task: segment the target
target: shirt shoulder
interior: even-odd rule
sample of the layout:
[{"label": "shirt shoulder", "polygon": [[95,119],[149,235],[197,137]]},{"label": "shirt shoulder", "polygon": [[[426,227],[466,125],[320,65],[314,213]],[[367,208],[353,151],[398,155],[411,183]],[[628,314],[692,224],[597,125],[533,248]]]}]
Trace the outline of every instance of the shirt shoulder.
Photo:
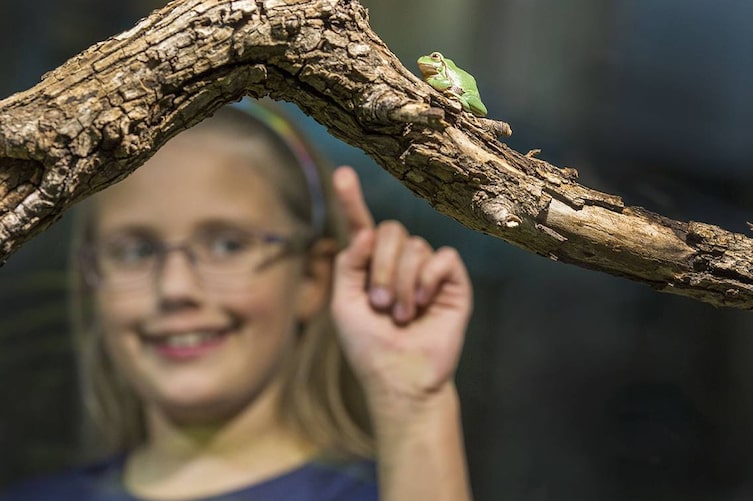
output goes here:
[{"label": "shirt shoulder", "polygon": [[319,459],[310,462],[301,467],[238,492],[233,496],[218,498],[217,501],[247,501],[261,499],[268,501],[378,501],[378,494],[375,463],[369,460],[343,460]]},{"label": "shirt shoulder", "polygon": [[[227,494],[208,497],[198,501],[255,501],[261,499],[268,501],[378,501],[378,494],[375,463],[368,460],[344,460],[318,459],[285,473],[257,484]],[[138,501],[124,490],[121,480],[123,458],[114,458],[83,468],[72,469],[59,474],[42,477],[19,484],[0,494],[0,501]]]},{"label": "shirt shoulder", "polygon": [[22,482],[0,492],[0,501],[131,501],[131,498],[123,497],[117,486],[121,462],[121,458],[111,458],[85,467],[73,468],[59,473],[36,478]]},{"label": "shirt shoulder", "polygon": [[376,469],[375,463],[369,460],[347,461],[329,461],[315,461],[310,465],[317,473],[321,485],[315,491],[324,494],[321,499],[329,501],[370,500],[376,501],[378,497]]}]

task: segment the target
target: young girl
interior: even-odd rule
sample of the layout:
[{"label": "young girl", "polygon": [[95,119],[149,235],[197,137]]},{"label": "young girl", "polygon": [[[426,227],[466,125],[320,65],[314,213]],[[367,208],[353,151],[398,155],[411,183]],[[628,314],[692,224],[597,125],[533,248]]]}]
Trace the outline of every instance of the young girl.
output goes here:
[{"label": "young girl", "polygon": [[25,484],[0,499],[25,501],[222,500],[469,500],[458,400],[453,379],[471,306],[471,289],[465,268],[454,249],[434,249],[393,220],[375,226],[352,169],[342,168],[329,175],[288,122],[265,105],[249,104],[245,112],[229,106],[169,142],[132,176],[92,198],[80,211],[79,351],[88,407],[104,435],[96,440],[107,457],[96,465]]}]

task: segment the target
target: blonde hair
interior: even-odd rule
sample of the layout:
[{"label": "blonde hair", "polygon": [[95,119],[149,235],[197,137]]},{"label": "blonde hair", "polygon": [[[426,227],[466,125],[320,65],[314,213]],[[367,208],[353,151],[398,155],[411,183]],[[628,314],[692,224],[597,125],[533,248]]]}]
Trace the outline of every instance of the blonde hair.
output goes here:
[{"label": "blonde hair", "polygon": [[[373,440],[363,393],[342,351],[327,307],[314,320],[303,326],[292,364],[287,364],[281,406],[282,415],[298,432],[324,451],[336,454],[373,457]],[[79,365],[79,378],[85,407],[95,433],[86,428],[85,442],[97,449],[96,455],[127,452],[147,440],[143,403],[131,386],[119,372],[105,346],[104,338],[93,299],[94,290],[82,273],[79,249],[95,238],[93,228],[96,215],[94,204],[85,202],[78,210],[73,239],[72,266],[72,295],[73,325]],[[265,169],[264,175],[274,175],[274,181],[293,216],[310,226],[317,203],[324,205],[323,219],[318,230],[320,238],[330,238],[343,245],[347,239],[340,213],[332,192],[330,167],[280,112],[265,105],[262,109],[266,114],[273,113],[274,120],[286,120],[285,133],[296,137],[284,137],[259,114],[241,111],[232,106],[220,109],[214,116],[192,129],[193,133],[212,133],[263,140],[281,161],[273,169]],[[321,196],[312,193],[311,179],[305,179],[300,157],[291,146],[292,140],[296,147],[303,146],[314,162]]]}]

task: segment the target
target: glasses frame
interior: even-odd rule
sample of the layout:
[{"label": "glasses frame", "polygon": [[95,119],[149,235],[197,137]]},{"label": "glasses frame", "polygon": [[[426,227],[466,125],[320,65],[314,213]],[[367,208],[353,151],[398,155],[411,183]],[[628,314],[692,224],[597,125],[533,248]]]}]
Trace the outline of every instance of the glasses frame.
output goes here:
[{"label": "glasses frame", "polygon": [[[267,266],[272,262],[285,256],[306,252],[311,249],[317,238],[311,231],[302,231],[292,235],[284,235],[264,230],[255,229],[249,230],[244,228],[243,232],[265,245],[279,245],[282,252],[262,261],[250,271],[249,275],[257,272]],[[180,251],[186,256],[196,276],[204,278],[196,264],[200,260],[191,246],[195,235],[177,242],[171,243],[155,239],[156,247],[156,259],[144,276],[156,279],[163,268],[168,255],[173,252]],[[98,249],[104,246],[103,242],[89,241],[82,244],[77,253],[77,259],[80,271],[85,283],[92,289],[98,289],[103,287],[106,281],[99,270],[98,255]],[[137,289],[137,287],[123,287],[122,290]]]}]

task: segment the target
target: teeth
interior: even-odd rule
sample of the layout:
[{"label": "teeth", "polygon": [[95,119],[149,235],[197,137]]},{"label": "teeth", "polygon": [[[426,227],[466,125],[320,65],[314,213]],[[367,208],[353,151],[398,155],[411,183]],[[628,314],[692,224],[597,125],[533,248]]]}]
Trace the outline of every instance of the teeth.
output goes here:
[{"label": "teeth", "polygon": [[171,335],[164,340],[164,345],[176,348],[192,348],[219,337],[219,334],[211,332],[192,332],[178,335]]}]

